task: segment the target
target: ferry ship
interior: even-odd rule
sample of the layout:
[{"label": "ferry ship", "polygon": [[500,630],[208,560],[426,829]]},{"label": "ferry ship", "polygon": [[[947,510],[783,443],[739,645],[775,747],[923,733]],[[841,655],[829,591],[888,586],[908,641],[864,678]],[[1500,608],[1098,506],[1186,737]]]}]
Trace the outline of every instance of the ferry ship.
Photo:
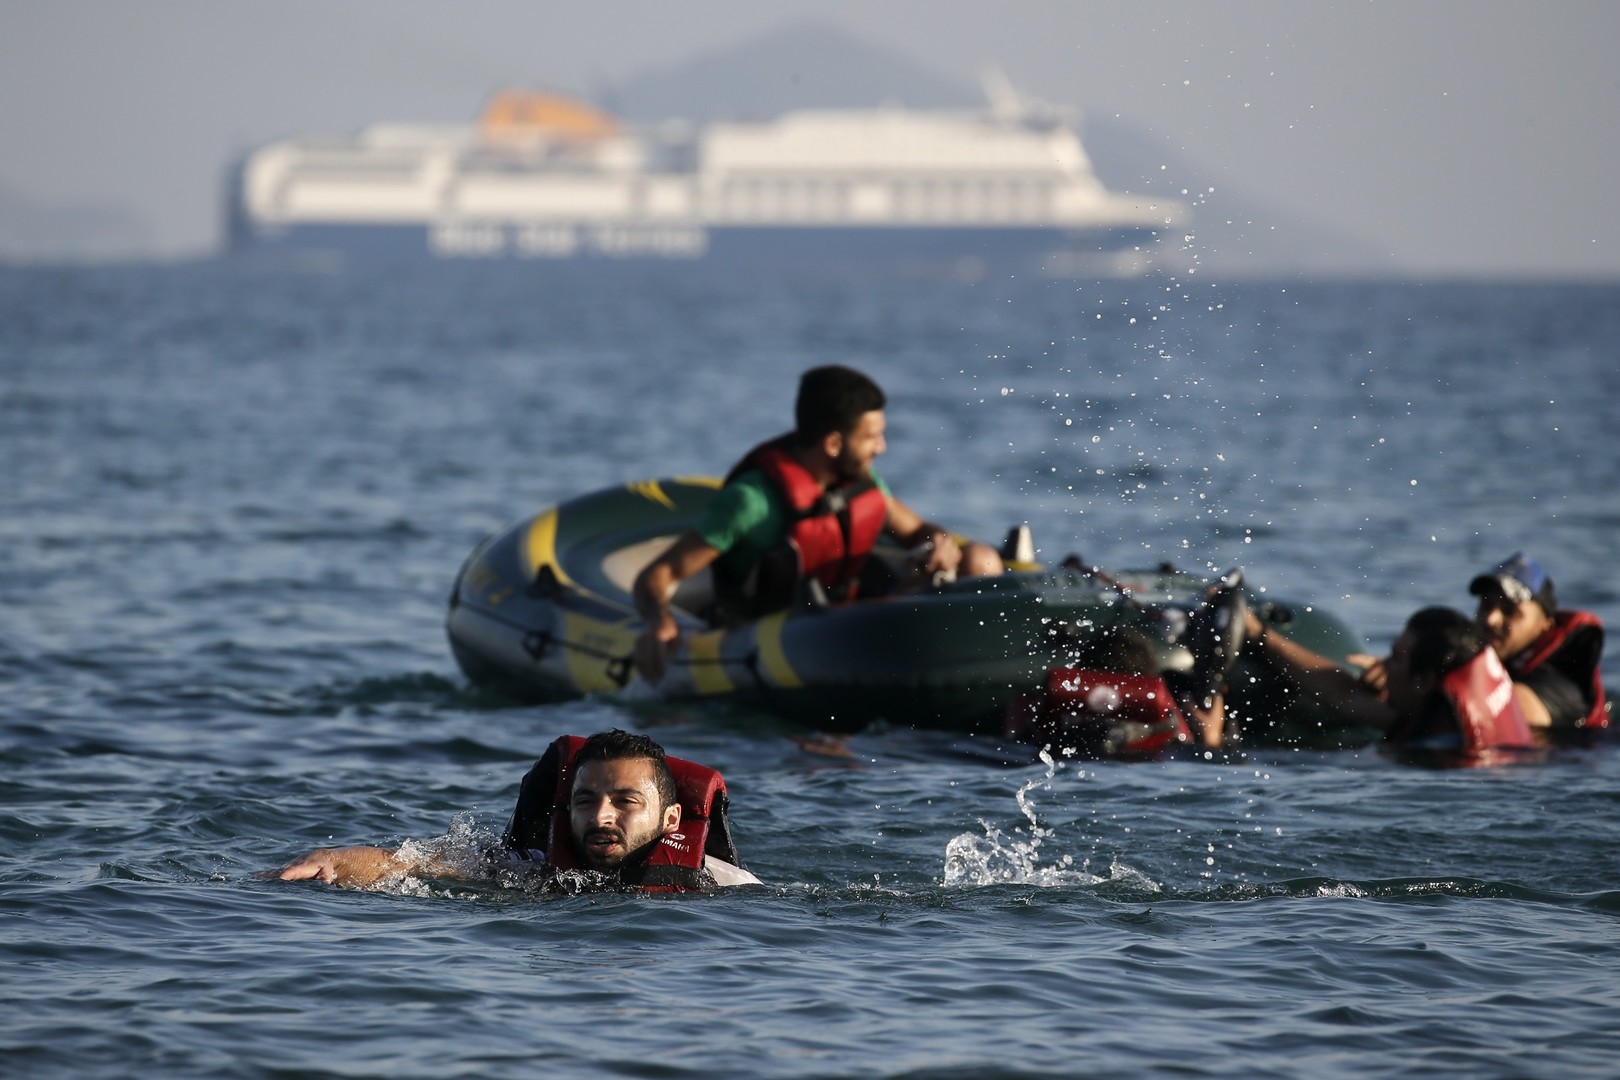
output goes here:
[{"label": "ferry ship", "polygon": [[1186,223],[1188,209],[1174,200],[1109,192],[1097,177],[1069,116],[1049,107],[1030,106],[1005,91],[980,110],[828,109],[793,111],[767,121],[633,126],[587,103],[550,93],[515,89],[494,94],[476,123],[461,125],[374,124],[349,137],[290,139],[254,150],[233,169],[229,231],[232,251],[291,249],[465,260],[659,260],[686,262],[978,267],[1012,266],[1058,274],[1126,275],[1152,267],[1160,239]]}]

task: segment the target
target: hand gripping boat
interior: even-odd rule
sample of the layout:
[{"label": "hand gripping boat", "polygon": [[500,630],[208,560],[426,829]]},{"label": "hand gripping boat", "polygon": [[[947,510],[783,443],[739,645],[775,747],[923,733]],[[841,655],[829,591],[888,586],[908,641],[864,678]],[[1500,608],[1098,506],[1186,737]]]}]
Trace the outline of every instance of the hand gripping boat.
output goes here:
[{"label": "hand gripping boat", "polygon": [[[730,698],[824,731],[858,731],[879,720],[902,726],[999,735],[1009,700],[1047,685],[1047,671],[1067,662],[1077,639],[1126,624],[1149,637],[1166,679],[1227,680],[1232,710],[1248,718],[1247,734],[1265,741],[1303,737],[1320,745],[1324,721],[1269,670],[1237,656],[1243,620],[1228,613],[1196,649],[1213,590],[1210,580],[1169,569],[1105,574],[1072,561],[1052,571],[1019,561],[1001,577],[969,579],[834,607],[811,598],[755,620],[730,623],[716,619],[713,587],[707,571],[681,583],[671,602],[683,637],[658,691],[667,698]],[[470,679],[540,701],[619,692],[636,679],[632,651],[643,624],[630,595],[638,571],[692,524],[720,485],[714,478],[679,478],[632,483],[565,501],[483,541],[464,562],[452,592],[446,628],[455,658]],[[1290,636],[1324,655],[1342,657],[1364,647],[1349,627],[1324,612],[1272,602],[1264,609],[1275,622],[1287,622]],[[875,556],[903,564],[906,552],[881,546]],[[1213,591],[1242,602],[1235,578]]]}]

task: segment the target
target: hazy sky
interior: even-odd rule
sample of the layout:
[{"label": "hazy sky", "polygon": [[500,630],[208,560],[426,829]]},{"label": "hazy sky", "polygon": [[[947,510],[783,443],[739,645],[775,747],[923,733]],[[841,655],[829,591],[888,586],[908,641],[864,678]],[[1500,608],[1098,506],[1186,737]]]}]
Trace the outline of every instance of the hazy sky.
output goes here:
[{"label": "hazy sky", "polygon": [[952,0],[710,0],[583,4],[494,0],[289,0],[253,5],[212,0],[0,0],[0,208],[16,222],[19,206],[43,221],[59,208],[95,209],[111,223],[137,218],[150,254],[204,252],[219,240],[222,169],[235,152],[284,135],[348,131],[376,120],[467,121],[496,86],[526,83],[579,91],[738,43],[789,22],[818,19],[946,73],[969,77],[992,61],[1035,97],[1132,122],[1255,203],[1348,232],[1412,272],[1620,275],[1620,213],[1615,206],[1620,164],[1620,3],[1483,0],[1127,0],[987,3]]}]

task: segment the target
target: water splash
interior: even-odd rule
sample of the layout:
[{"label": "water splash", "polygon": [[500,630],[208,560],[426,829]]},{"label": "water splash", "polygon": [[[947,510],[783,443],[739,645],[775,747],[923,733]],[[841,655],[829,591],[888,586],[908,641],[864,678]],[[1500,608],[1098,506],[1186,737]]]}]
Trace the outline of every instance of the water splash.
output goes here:
[{"label": "water splash", "polygon": [[1122,882],[1142,891],[1159,892],[1162,887],[1139,871],[1113,858],[1104,876],[1091,872],[1089,857],[1078,860],[1070,853],[1053,854],[1042,850],[1049,842],[1059,840],[1058,830],[1041,825],[1033,792],[1054,790],[1053,782],[1066,767],[1044,750],[1039,755],[1047,772],[1022,784],[1013,795],[1026,824],[1015,827],[1010,835],[984,819],[979,819],[984,834],[963,833],[951,839],[946,846],[943,883],[946,887],[1015,884],[1047,887]]},{"label": "water splash", "polygon": [[433,882],[445,878],[468,881],[489,881],[495,878],[494,868],[487,853],[498,844],[498,836],[489,828],[478,825],[471,811],[455,815],[444,836],[424,840],[406,839],[398,848],[399,857],[418,865],[429,864],[437,869],[429,879],[410,874],[385,882],[386,891],[418,896],[437,895],[440,890]]}]

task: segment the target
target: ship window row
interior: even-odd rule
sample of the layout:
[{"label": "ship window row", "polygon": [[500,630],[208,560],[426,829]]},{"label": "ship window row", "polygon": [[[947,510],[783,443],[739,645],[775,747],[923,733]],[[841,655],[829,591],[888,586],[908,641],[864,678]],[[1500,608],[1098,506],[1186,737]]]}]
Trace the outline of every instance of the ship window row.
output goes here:
[{"label": "ship window row", "polygon": [[355,156],[351,157],[315,159],[307,157],[298,162],[296,169],[298,176],[306,178],[337,179],[351,178],[368,180],[375,179],[412,179],[419,174],[423,163],[419,157],[402,160],[378,160]]},{"label": "ship window row", "polygon": [[882,181],[744,178],[729,181],[720,188],[721,208],[730,216],[813,220],[848,216],[857,203],[902,220],[1005,220],[1036,219],[1050,215],[1056,185],[1048,181],[992,177],[984,178],[911,179]]},{"label": "ship window row", "polygon": [[851,183],[838,181],[745,179],[732,181],[723,185],[720,192],[721,207],[727,215],[739,217],[764,217],[811,220],[840,218],[848,215],[851,198]]}]

